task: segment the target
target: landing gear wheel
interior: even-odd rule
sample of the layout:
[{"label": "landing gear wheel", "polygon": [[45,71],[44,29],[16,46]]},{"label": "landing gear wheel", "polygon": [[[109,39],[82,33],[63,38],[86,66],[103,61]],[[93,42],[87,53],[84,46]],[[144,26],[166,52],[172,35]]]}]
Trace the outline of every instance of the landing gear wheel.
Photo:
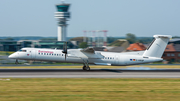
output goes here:
[{"label": "landing gear wheel", "polygon": [[86,70],[86,66],[82,66],[84,67],[81,69]]},{"label": "landing gear wheel", "polygon": [[89,66],[85,68],[86,71],[90,71],[90,67]]}]

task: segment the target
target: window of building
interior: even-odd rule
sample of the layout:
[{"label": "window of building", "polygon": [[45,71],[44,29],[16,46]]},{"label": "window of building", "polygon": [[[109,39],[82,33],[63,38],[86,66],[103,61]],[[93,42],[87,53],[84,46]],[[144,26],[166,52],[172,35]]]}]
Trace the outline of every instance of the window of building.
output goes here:
[{"label": "window of building", "polygon": [[176,56],[173,54],[171,54],[171,56]]},{"label": "window of building", "polygon": [[170,56],[170,54],[167,54],[167,56]]},{"label": "window of building", "polygon": [[180,54],[177,55],[180,57]]}]

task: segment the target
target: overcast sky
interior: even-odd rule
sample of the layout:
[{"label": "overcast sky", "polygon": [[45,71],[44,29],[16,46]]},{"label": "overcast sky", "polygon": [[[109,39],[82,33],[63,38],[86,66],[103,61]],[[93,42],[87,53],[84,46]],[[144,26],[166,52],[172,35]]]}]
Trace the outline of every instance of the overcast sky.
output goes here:
[{"label": "overcast sky", "polygon": [[[68,27],[68,37],[83,36],[83,30],[108,30],[108,36],[124,36],[128,33],[132,33],[138,36],[146,36],[150,37],[156,34],[168,34],[174,36],[180,36],[180,0],[66,0],[65,2],[71,3],[70,11],[71,13],[71,18],[68,22],[69,26]],[[47,36],[57,37],[57,21],[54,17],[54,12],[56,12],[55,4],[61,3],[61,0],[0,0],[0,36],[42,36],[49,37]]]}]

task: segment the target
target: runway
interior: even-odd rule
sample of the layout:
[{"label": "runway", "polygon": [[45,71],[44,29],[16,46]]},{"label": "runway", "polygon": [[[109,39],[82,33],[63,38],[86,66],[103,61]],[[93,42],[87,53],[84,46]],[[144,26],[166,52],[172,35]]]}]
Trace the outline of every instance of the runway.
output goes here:
[{"label": "runway", "polygon": [[91,71],[84,71],[81,69],[0,69],[0,78],[180,78],[180,69],[164,69],[140,70],[136,70],[118,69],[91,69]]}]

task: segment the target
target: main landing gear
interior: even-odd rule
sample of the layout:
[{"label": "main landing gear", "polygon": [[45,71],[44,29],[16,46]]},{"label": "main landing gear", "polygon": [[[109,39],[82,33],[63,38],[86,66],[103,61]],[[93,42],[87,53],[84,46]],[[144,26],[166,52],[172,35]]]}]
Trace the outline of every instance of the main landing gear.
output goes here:
[{"label": "main landing gear", "polygon": [[82,61],[84,62],[83,65],[84,65],[82,69],[88,71],[90,71],[90,68],[88,64],[88,59],[87,62],[84,60]]},{"label": "main landing gear", "polygon": [[89,66],[85,67],[87,66],[83,66],[83,70],[89,71],[90,69],[90,67]]}]

